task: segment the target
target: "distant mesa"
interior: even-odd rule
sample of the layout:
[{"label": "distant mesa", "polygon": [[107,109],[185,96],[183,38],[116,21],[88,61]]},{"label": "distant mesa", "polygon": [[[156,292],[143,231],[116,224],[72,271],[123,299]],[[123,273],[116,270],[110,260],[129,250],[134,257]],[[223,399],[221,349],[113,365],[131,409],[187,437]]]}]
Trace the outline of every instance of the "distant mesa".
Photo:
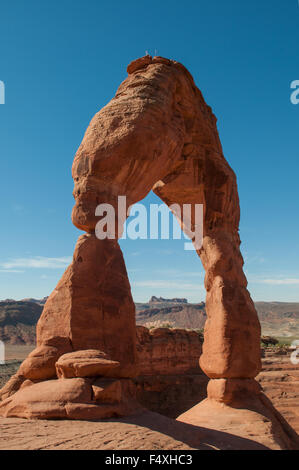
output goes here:
[{"label": "distant mesa", "polygon": [[182,303],[187,304],[188,302],[189,301],[185,298],[176,298],[168,299],[161,297],[152,296],[150,300],[149,301],[150,305],[152,303]]},{"label": "distant mesa", "polygon": [[41,314],[43,307],[40,303],[22,300],[23,301],[16,301],[12,299],[8,299],[0,302],[0,340],[8,344],[23,345],[35,344],[36,337],[35,332],[36,328],[36,324]]},{"label": "distant mesa", "polygon": [[46,302],[48,298],[48,296],[45,297],[41,299],[29,298],[25,298],[18,301],[14,299],[9,298],[2,300],[0,300],[0,305],[9,303],[13,303],[14,304],[18,302],[23,302],[27,303],[29,302],[34,303],[40,305],[44,305]]}]

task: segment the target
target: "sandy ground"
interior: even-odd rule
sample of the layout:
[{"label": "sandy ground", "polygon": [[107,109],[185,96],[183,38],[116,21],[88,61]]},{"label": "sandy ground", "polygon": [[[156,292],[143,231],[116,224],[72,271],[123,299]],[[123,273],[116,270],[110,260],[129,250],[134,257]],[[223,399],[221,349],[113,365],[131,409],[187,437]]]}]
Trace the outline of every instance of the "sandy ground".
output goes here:
[{"label": "sandy ground", "polygon": [[175,426],[176,422],[170,419],[154,413],[150,413],[124,420],[103,421],[99,422],[58,420],[54,421],[38,420],[33,421],[29,420],[13,418],[4,419],[0,417],[0,450],[12,449],[33,450],[93,450],[121,450],[144,449],[148,450],[171,449],[179,450],[200,448],[199,440],[194,438],[190,430],[184,431],[183,427]]}]

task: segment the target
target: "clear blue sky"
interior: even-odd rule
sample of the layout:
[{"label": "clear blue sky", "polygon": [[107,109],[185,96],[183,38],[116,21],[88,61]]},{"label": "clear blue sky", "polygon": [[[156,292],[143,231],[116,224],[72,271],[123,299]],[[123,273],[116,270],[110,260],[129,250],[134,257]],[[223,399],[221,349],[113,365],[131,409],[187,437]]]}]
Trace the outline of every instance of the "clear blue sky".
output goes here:
[{"label": "clear blue sky", "polygon": [[[79,231],[72,226],[70,215],[73,204],[71,170],[73,157],[92,116],[112,98],[121,81],[125,79],[127,64],[147,51],[181,61],[192,73],[207,102],[218,118],[218,127],[226,158],[237,174],[241,204],[241,237],[246,272],[252,297],[257,300],[299,301],[299,224],[298,220],[299,128],[299,107],[290,103],[290,82],[299,79],[298,55],[299,51],[299,8],[297,0],[210,0],[158,1],[42,0],[5,0],[0,5],[0,79],[6,84],[6,105],[0,105],[0,171],[1,177],[0,298],[42,297],[50,293],[58,281],[72,254]],[[204,300],[203,274],[200,262],[194,253],[183,251],[183,241],[138,241],[120,241],[124,252],[135,300],[144,301],[154,294],[166,297],[183,296],[194,302]],[[157,199],[152,195],[148,195],[146,203]]]}]

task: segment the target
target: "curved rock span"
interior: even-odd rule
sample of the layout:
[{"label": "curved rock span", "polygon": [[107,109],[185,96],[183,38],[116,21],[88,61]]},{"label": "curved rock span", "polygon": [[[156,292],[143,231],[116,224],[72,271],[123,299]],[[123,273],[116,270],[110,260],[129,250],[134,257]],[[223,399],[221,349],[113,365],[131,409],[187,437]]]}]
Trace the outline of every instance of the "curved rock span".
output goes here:
[{"label": "curved rock span", "polygon": [[[133,393],[128,384],[136,374],[135,309],[122,253],[117,240],[107,238],[101,241],[94,235],[97,222],[96,207],[102,203],[113,205],[116,212],[116,232],[121,235],[124,218],[118,211],[118,196],[125,195],[129,206],[141,200],[152,190],[170,207],[175,204],[182,209],[184,204],[203,204],[203,243],[201,247],[195,246],[205,269],[205,277],[207,318],[203,351],[200,360],[201,367],[211,380],[208,387],[208,400],[223,402],[227,405],[240,400],[245,390],[251,395],[258,395],[259,391],[253,378],[260,372],[260,326],[254,305],[246,288],[247,282],[243,270],[243,259],[240,252],[239,223],[239,202],[235,175],[224,157],[216,126],[216,119],[186,68],[178,62],[159,57],[144,56],[128,65],[128,78],[120,85],[114,98],[92,119],[74,159],[72,173],[75,185],[74,190],[75,204],[72,215],[74,225],[85,232],[78,240],[72,261],[46,303],[37,327],[37,347],[22,364],[19,370],[2,392],[1,414],[5,416],[40,417],[99,418],[128,413],[130,408],[128,404]],[[195,230],[195,214],[191,210],[191,229]],[[95,391],[95,383],[98,379],[103,392]],[[190,233],[183,220],[179,220],[183,231]]]}]

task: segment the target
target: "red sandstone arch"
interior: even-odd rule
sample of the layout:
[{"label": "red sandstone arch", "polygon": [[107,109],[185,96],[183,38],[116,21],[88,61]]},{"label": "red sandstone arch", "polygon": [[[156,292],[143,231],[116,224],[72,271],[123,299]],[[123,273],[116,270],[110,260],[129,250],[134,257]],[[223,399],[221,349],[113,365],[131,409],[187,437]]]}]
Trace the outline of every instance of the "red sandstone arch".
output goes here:
[{"label": "red sandstone arch", "polygon": [[212,380],[209,387],[211,396],[224,397],[229,382],[230,388],[236,379],[253,379],[260,370],[260,326],[254,306],[246,287],[247,283],[243,270],[243,261],[239,247],[239,202],[235,175],[223,155],[216,125],[216,119],[186,68],[179,63],[162,58],[146,56],[129,65],[127,78],[120,86],[115,96],[92,120],[75,157],[72,172],[75,184],[74,195],[76,202],[72,216],[73,223],[86,233],[79,238],[75,249],[73,261],[49,298],[37,326],[37,348],[23,363],[18,373],[2,393],[3,399],[12,395],[25,380],[48,380],[56,377],[55,363],[62,354],[74,351],[92,349],[104,351],[113,360],[119,362],[119,366],[110,373],[114,377],[133,377],[136,373],[135,328],[135,310],[122,253],[116,240],[99,240],[93,235],[96,223],[95,208],[100,203],[114,204],[117,210],[117,197],[125,194],[130,205],[144,198],[151,189],[167,204],[202,203],[204,207],[204,233],[203,246],[198,252],[205,270],[207,319],[201,367]]}]

